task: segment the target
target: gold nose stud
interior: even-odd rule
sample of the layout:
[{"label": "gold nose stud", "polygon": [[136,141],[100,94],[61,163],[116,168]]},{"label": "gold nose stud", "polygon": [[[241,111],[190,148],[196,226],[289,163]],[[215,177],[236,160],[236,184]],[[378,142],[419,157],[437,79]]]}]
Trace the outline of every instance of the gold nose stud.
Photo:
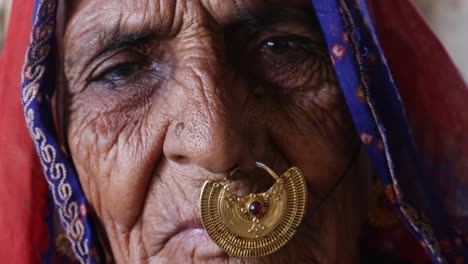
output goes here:
[{"label": "gold nose stud", "polygon": [[[200,196],[200,211],[202,223],[211,239],[224,251],[231,256],[247,258],[264,256],[272,253],[280,249],[291,240],[302,221],[305,211],[307,199],[307,189],[303,175],[298,168],[292,167],[280,176],[264,164],[257,162],[257,167],[264,169],[275,179],[275,183],[268,191],[261,193],[251,193],[245,196],[238,196],[229,190],[230,178],[224,183],[208,180],[203,185]],[[234,169],[229,176],[233,176],[238,170]]]}]

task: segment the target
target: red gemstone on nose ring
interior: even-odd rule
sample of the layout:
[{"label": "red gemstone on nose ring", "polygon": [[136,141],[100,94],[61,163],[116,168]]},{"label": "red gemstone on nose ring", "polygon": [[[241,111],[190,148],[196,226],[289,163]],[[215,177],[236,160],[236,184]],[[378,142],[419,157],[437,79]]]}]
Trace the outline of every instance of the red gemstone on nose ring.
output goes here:
[{"label": "red gemstone on nose ring", "polygon": [[261,202],[258,201],[254,201],[250,203],[248,209],[251,214],[255,216],[259,215],[263,210],[263,206]]}]

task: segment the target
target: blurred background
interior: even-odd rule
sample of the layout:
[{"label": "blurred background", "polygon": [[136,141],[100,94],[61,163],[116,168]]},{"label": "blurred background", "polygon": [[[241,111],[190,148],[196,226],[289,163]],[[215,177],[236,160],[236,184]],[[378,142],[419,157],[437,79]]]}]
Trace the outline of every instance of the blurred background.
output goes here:
[{"label": "blurred background", "polygon": [[[412,0],[420,10],[433,30],[443,43],[459,68],[466,81],[468,81],[468,0]],[[2,48],[12,0],[0,0],[0,51]]]},{"label": "blurred background", "polygon": [[433,30],[445,46],[453,59],[459,68],[466,82],[468,82],[468,0],[412,0],[420,10]]},{"label": "blurred background", "polygon": [[7,27],[10,10],[11,6],[11,1],[13,0],[0,0],[0,50],[2,50],[4,39]]}]

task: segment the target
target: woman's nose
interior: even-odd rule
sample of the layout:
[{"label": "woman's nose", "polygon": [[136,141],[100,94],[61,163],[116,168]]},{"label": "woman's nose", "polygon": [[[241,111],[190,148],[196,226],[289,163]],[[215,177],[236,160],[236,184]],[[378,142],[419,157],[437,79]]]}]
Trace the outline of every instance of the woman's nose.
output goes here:
[{"label": "woman's nose", "polygon": [[237,166],[245,170],[250,170],[255,168],[255,161],[252,156],[248,144],[248,136],[240,121],[240,116],[236,116],[236,110],[227,111],[223,105],[219,104],[218,106],[206,107],[198,107],[190,111],[188,115],[181,121],[174,122],[168,129],[163,149],[165,155],[169,160],[182,164],[194,164],[203,168],[213,173],[222,173],[230,170]]},{"label": "woman's nose", "polygon": [[184,92],[184,100],[179,98],[179,102],[183,101],[182,109],[177,116],[178,120],[174,120],[168,129],[163,148],[164,154],[169,160],[182,164],[195,164],[213,173],[223,173],[237,167],[247,171],[256,168],[255,161],[252,156],[249,147],[248,130],[245,125],[247,121],[243,115],[248,95],[248,89],[234,72],[224,54],[222,41],[212,36],[207,32],[206,37],[192,43],[191,53],[184,57],[184,66],[175,74],[175,78],[179,79],[178,85]]},{"label": "woman's nose", "polygon": [[248,91],[246,87],[234,81],[233,73],[226,68],[227,63],[220,61],[221,56],[215,56],[216,52],[206,52],[205,56],[200,56],[187,61],[187,70],[181,77],[185,93],[184,99],[179,100],[182,109],[176,117],[180,120],[174,120],[168,129],[163,148],[164,154],[169,160],[182,164],[195,164],[213,173],[222,173],[230,170],[236,166],[246,171],[256,168],[249,144],[247,122],[244,109],[248,95]]}]

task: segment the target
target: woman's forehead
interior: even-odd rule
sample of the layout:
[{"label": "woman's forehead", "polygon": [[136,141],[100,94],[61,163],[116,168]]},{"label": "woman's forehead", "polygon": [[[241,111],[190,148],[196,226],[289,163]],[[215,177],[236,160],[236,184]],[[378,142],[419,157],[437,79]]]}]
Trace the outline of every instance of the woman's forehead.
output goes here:
[{"label": "woman's forehead", "polygon": [[117,16],[121,18],[128,17],[152,19],[162,23],[166,20],[174,20],[174,17],[180,17],[187,14],[194,14],[204,12],[217,22],[222,24],[229,23],[234,19],[238,12],[256,10],[264,8],[284,7],[294,5],[311,5],[311,0],[290,0],[286,1],[282,0],[161,0],[157,1],[151,0],[77,0],[69,4],[67,3],[69,11],[68,15],[74,17],[79,17],[81,21],[86,20],[91,17],[114,17],[114,21]]},{"label": "woman's forehead", "polygon": [[259,21],[271,21],[271,17],[277,20],[297,20],[303,17],[309,17],[312,5],[310,0],[176,0],[79,0],[67,5],[68,21],[65,32],[64,43],[68,54],[91,54],[99,46],[105,46],[116,32],[123,35],[143,35],[147,32],[151,32],[162,37],[174,35],[186,28],[197,28],[197,25],[204,25],[212,23],[224,26],[238,23],[247,15]]}]

